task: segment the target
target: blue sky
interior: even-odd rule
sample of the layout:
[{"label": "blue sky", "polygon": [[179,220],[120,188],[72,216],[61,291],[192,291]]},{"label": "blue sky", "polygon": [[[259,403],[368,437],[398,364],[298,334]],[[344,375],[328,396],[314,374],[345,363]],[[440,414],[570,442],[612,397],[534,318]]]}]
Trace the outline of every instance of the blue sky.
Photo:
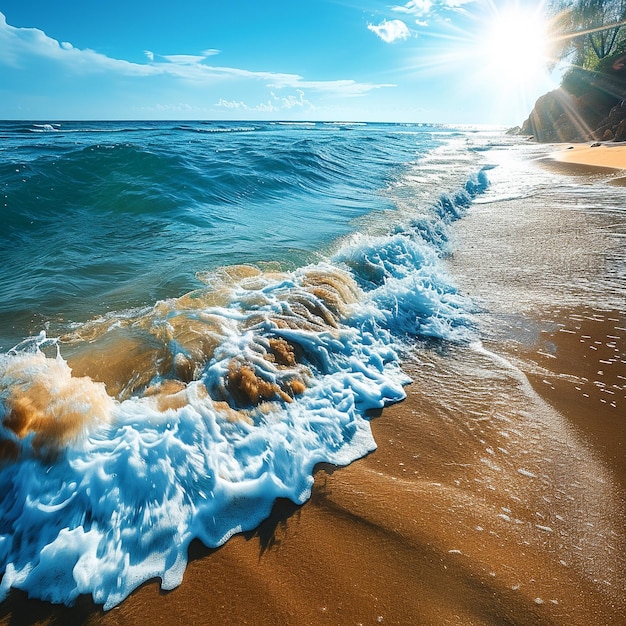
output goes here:
[{"label": "blue sky", "polygon": [[[493,2],[489,0],[412,0],[397,4],[368,0],[240,0],[234,4],[223,0],[109,0],[102,2],[59,0],[0,0],[0,119],[66,120],[71,119],[231,119],[394,121],[521,125],[537,97],[557,84],[558,76],[548,75],[541,58],[528,68],[529,46],[538,40],[542,1]],[[494,52],[494,40],[500,37],[496,45],[507,49]]]}]

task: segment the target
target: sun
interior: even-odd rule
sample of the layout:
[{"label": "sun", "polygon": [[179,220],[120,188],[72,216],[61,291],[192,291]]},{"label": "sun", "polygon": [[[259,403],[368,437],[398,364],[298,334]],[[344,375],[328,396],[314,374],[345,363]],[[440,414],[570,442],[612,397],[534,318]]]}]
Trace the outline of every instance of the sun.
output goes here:
[{"label": "sun", "polygon": [[476,0],[471,9],[458,10],[457,21],[443,22],[432,32],[427,44],[425,35],[420,53],[408,67],[421,76],[431,77],[435,86],[446,85],[441,90],[455,98],[461,114],[474,107],[482,117],[489,116],[494,124],[522,124],[540,96],[558,87],[563,69],[553,54],[558,48],[547,0]]},{"label": "sun", "polygon": [[548,29],[548,22],[541,12],[525,10],[519,6],[494,14],[488,23],[478,44],[478,52],[482,60],[484,72],[492,79],[509,86],[530,87],[542,80],[548,70],[550,39]]}]

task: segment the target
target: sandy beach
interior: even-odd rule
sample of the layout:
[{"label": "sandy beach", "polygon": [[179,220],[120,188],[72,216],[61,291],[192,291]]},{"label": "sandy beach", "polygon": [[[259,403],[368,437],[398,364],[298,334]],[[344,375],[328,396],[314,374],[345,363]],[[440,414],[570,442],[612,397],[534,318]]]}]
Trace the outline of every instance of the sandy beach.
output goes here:
[{"label": "sandy beach", "polygon": [[616,176],[611,180],[611,184],[626,185],[626,146],[620,143],[594,143],[592,144],[583,144],[565,145],[557,151],[550,154],[549,158],[570,167],[574,172],[576,168],[583,172],[592,170],[596,168],[605,168],[616,170]]},{"label": "sandy beach", "polygon": [[[355,624],[494,624],[585,626],[622,624],[626,603],[625,523],[626,453],[626,311],[592,293],[578,291],[581,280],[604,281],[610,254],[618,254],[607,234],[612,227],[606,216],[562,211],[540,198],[477,206],[455,226],[457,243],[448,265],[459,287],[479,303],[492,330],[476,345],[419,344],[404,356],[404,367],[414,382],[407,387],[408,399],[371,416],[377,451],[345,468],[318,467],[312,499],[300,508],[282,500],[257,531],[236,536],[215,551],[194,543],[182,586],[170,592],[161,591],[157,582],[148,583],[106,614],[83,597],[74,608],[51,606],[14,591],[0,607],[0,624],[10,626],[30,624],[148,625],[159,624]],[[607,190],[626,168],[626,146],[566,147],[548,157],[569,167],[604,167]],[[563,293],[553,298],[556,283]]]}]

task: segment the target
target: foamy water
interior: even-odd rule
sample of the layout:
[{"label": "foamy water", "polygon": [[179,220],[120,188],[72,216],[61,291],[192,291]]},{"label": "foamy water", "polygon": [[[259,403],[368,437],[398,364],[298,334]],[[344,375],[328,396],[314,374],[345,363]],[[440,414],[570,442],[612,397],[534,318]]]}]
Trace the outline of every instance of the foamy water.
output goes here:
[{"label": "foamy water", "polygon": [[51,602],[70,604],[82,593],[109,609],[144,581],[157,577],[168,590],[181,583],[192,539],[217,547],[235,533],[256,527],[269,513],[276,497],[302,503],[310,496],[313,468],[320,462],[345,465],[375,449],[366,412],[402,399],[408,378],[401,370],[398,356],[408,340],[467,341],[475,337],[471,303],[454,287],[441,262],[449,248],[450,226],[488,186],[484,152],[495,136],[443,128],[378,125],[228,125],[214,123],[198,126],[6,125],[1,161],[7,226],[3,236],[0,329],[7,350],[0,358],[0,479],[9,487],[0,496],[0,599],[14,587]]}]

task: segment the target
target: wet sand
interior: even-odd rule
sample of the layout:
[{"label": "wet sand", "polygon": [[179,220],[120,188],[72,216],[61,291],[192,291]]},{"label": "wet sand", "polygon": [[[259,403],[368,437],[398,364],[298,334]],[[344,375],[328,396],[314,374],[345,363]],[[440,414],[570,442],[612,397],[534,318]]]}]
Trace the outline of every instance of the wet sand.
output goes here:
[{"label": "wet sand", "polygon": [[557,311],[553,327],[542,332],[534,353],[530,357],[537,366],[526,372],[533,387],[564,415],[567,419],[599,452],[608,466],[612,468],[623,494],[626,494],[626,362],[626,315],[623,310],[603,311],[582,308],[566,311]]},{"label": "wet sand", "polygon": [[626,186],[626,145],[622,143],[602,143],[596,142],[592,144],[584,144],[566,145],[554,152],[549,157],[557,163],[565,165],[565,171],[578,171],[582,174],[609,169],[614,170],[615,174],[607,183],[611,185]]},{"label": "wet sand", "polygon": [[272,517],[252,533],[236,536],[216,551],[194,544],[183,584],[171,592],[161,592],[156,582],[146,584],[116,608],[104,614],[85,597],[72,609],[29,600],[16,591],[0,607],[0,624],[100,624],[104,625],[205,624],[420,624],[619,625],[626,611],[625,514],[626,461],[625,457],[626,312],[610,298],[600,298],[582,278],[602,281],[607,270],[606,218],[559,211],[543,198],[475,207],[457,226],[457,249],[448,264],[461,289],[482,305],[483,344],[468,346],[417,345],[404,358],[405,369],[413,378],[406,400],[371,417],[377,451],[346,468],[318,467],[312,499],[300,508],[286,502],[277,502]]},{"label": "wet sand", "polygon": [[[2,624],[68,623],[136,625],[173,624],[621,624],[623,614],[623,512],[619,508],[619,494],[608,471],[555,410],[532,393],[514,368],[484,352],[459,349],[443,354],[424,348],[406,366],[415,378],[406,401],[383,411],[372,423],[379,450],[345,469],[319,468],[312,500],[299,509],[286,502],[277,503],[272,517],[253,533],[232,538],[223,548],[212,551],[195,544],[183,585],[167,594],[150,582],[109,613],[101,613],[84,598],[75,609],[52,607],[15,592],[2,608]],[[425,372],[438,370],[435,381]]]}]

